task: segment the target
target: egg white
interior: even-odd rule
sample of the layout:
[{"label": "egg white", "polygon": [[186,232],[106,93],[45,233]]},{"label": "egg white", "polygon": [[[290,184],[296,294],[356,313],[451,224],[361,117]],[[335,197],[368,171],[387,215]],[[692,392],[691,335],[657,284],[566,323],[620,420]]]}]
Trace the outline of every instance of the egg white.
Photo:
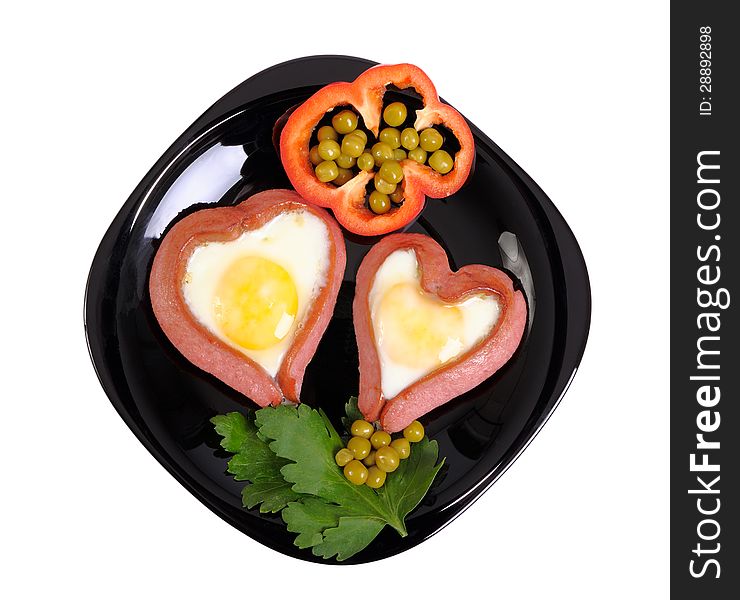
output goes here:
[{"label": "egg white", "polygon": [[[209,242],[197,247],[189,258],[182,286],[183,294],[188,307],[199,322],[223,342],[236,349],[260,365],[272,376],[276,375],[284,358],[294,339],[296,331],[303,321],[312,302],[326,282],[329,265],[330,244],[329,233],[325,224],[320,218],[305,210],[296,210],[280,214],[259,228],[245,232],[235,240],[224,242]],[[261,257],[277,264],[287,271],[295,285],[298,301],[297,314],[292,321],[279,324],[285,336],[273,346],[263,349],[247,349],[233,342],[220,331],[213,308],[213,302],[217,287],[225,270],[236,260],[246,256]]]},{"label": "egg white", "polygon": [[381,369],[381,387],[384,398],[390,399],[423,377],[457,357],[462,356],[488,334],[496,323],[500,314],[500,307],[496,297],[490,294],[472,294],[461,302],[448,304],[461,310],[463,318],[463,325],[459,337],[455,339],[450,338],[440,354],[438,363],[421,367],[413,367],[399,363],[391,359],[386,349],[389,336],[396,335],[400,332],[382,331],[377,314],[379,305],[384,295],[395,285],[401,283],[413,283],[420,289],[421,275],[415,251],[409,249],[399,249],[388,255],[375,275],[369,296],[371,318]]}]

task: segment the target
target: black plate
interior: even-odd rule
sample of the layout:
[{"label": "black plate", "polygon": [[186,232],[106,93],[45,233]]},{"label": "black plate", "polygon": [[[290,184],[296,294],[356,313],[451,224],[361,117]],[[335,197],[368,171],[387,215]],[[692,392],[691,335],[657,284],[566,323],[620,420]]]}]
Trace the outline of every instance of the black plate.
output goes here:
[{"label": "black plate", "polygon": [[[277,65],[245,81],[215,104],[175,141],[132,193],[103,238],[92,265],[86,293],[85,324],[91,357],[102,385],[119,414],[143,444],[178,481],[216,514],[257,541],[291,556],[321,562],[308,551],[298,550],[280,518],[241,508],[240,485],[225,473],[226,457],[208,419],[215,414],[242,408],[245,398],[188,363],[166,339],[153,316],[147,291],[149,270],[163,231],[177,218],[205,205],[231,205],[265,188],[290,187],[272,143],[273,123],[285,111],[330,81],[351,80],[373,63],[352,57],[326,56],[304,58]],[[572,379],[584,349],[590,321],[590,291],[585,264],[575,238],[556,208],[528,175],[473,125],[478,161],[465,188],[447,200],[429,200],[421,218],[408,229],[433,235],[447,250],[453,267],[479,262],[506,269],[526,293],[530,314],[525,339],[511,361],[487,382],[422,419],[430,436],[438,441],[447,466],[420,506],[408,517],[408,537],[402,538],[387,527],[368,548],[346,563],[366,562],[402,552],[433,535],[474,502],[517,458],[552,413]],[[334,317],[308,369],[303,387],[303,402],[323,407],[338,426],[344,402],[358,390],[357,354],[351,318],[351,304],[356,270],[369,245],[347,237],[348,265]]]}]

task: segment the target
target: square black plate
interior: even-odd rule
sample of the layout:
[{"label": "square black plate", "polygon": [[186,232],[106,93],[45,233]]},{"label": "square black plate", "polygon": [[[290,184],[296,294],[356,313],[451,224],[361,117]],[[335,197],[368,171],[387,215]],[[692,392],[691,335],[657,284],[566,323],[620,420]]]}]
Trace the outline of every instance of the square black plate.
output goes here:
[{"label": "square black plate", "polygon": [[[296,548],[279,515],[265,515],[241,508],[240,485],[225,473],[226,457],[208,420],[217,413],[243,409],[247,399],[193,366],[167,341],[152,313],[147,289],[149,269],[163,232],[177,219],[203,206],[232,205],[263,189],[290,187],[273,144],[273,126],[284,112],[330,81],[350,81],[374,63],[353,57],[323,56],[303,58],[277,65],[250,78],[223,97],[181,135],[138,185],[105,234],[92,265],[86,293],[85,324],[91,357],[104,390],[128,426],[151,453],[183,486],[223,519],[266,546],[302,559],[325,562],[310,553]],[[477,499],[519,456],[558,404],[575,373],[587,339],[590,317],[590,290],[585,263],[574,236],[558,211],[531,178],[473,124],[477,161],[464,189],[444,200],[428,200],[423,214],[408,230],[432,235],[446,250],[453,268],[474,262],[506,269],[528,298],[529,321],[523,342],[510,362],[486,382],[423,418],[429,436],[437,440],[447,465],[425,499],[407,520],[409,535],[403,539],[387,527],[370,546],[346,563],[366,562],[397,554],[432,536]],[[301,400],[326,411],[338,427],[346,398],[358,392],[357,354],[351,317],[355,272],[371,241],[347,235],[348,264],[334,317],[306,373]]]}]

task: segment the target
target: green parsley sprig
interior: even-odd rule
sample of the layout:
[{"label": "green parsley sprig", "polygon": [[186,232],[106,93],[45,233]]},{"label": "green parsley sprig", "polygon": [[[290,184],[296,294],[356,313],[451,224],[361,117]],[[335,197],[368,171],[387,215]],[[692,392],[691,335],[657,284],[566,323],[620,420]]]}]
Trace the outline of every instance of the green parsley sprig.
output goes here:
[{"label": "green parsley sprig", "polygon": [[[314,555],[344,561],[363,549],[388,525],[406,537],[405,518],[423,499],[444,461],[438,462],[438,444],[426,438],[413,445],[409,458],[403,461],[395,472],[389,474],[385,485],[377,491],[363,485],[357,487],[347,480],[333,458],[343,446],[341,438],[323,411],[313,409],[305,405],[292,406],[282,405],[243,413],[233,412],[211,418],[217,433],[222,436],[221,447],[233,454],[226,469],[236,480],[247,482],[242,492],[243,505],[249,509],[259,506],[260,512],[280,513],[289,531],[298,534],[293,543],[300,548],[310,548]],[[356,399],[352,397],[346,406],[347,417],[350,423],[358,414]]]}]

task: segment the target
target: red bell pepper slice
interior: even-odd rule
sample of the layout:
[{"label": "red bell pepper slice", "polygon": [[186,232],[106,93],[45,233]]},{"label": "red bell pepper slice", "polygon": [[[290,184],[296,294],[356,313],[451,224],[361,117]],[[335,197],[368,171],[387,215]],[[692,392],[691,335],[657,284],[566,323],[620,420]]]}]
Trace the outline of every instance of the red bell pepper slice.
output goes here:
[{"label": "red bell pepper slice", "polygon": [[[296,109],[289,117],[280,137],[280,155],[285,170],[294,188],[306,201],[331,209],[339,222],[349,231],[364,236],[379,235],[400,229],[415,219],[423,209],[426,197],[443,198],[455,193],[465,183],[473,163],[475,152],[474,140],[470,128],[462,115],[452,107],[441,102],[433,83],[421,69],[410,64],[372,66],[351,83],[339,82],[330,84],[320,89]],[[424,107],[416,112],[415,128],[419,131],[435,125],[444,125],[457,138],[460,148],[454,155],[454,168],[445,176],[410,159],[402,160],[404,201],[400,207],[393,207],[388,213],[377,215],[366,206],[366,185],[373,179],[374,171],[360,173],[340,187],[318,181],[309,158],[310,141],[314,129],[327,111],[340,106],[351,106],[362,118],[367,129],[377,136],[379,132],[384,94],[389,84],[401,89],[412,88],[421,95]]]}]

